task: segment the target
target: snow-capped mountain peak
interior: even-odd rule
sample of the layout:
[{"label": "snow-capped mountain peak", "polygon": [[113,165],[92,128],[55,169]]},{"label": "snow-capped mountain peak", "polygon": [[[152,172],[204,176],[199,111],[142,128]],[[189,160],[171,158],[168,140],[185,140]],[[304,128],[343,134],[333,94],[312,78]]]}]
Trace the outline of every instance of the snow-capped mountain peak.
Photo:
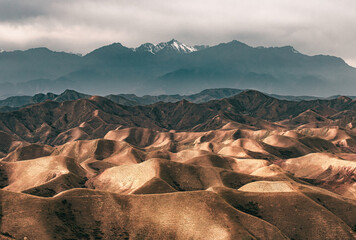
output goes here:
[{"label": "snow-capped mountain peak", "polygon": [[169,43],[168,41],[169,46],[173,47],[175,49],[180,52],[188,53],[193,52],[198,50],[195,48],[182,43],[181,43],[178,41],[174,39],[172,39]]},{"label": "snow-capped mountain peak", "polygon": [[186,53],[190,53],[198,50],[195,47],[189,46],[178,41],[174,39],[170,40],[172,41],[166,42],[162,42],[156,45],[155,45],[151,43],[146,43],[133,50],[138,51],[144,51],[149,52],[153,54],[157,54],[159,52],[171,52]]},{"label": "snow-capped mountain peak", "polygon": [[0,53],[1,53],[5,52],[1,47],[0,49]]}]

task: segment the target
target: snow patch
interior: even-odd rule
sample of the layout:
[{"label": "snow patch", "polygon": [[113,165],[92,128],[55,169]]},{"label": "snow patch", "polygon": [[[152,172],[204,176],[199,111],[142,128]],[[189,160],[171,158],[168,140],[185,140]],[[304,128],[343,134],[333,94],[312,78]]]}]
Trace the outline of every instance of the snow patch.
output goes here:
[{"label": "snow patch", "polygon": [[292,47],[292,52],[295,53],[299,53],[297,54],[301,53]]},{"label": "snow patch", "polygon": [[134,50],[135,51],[144,51],[149,52],[153,54],[156,54],[161,51],[172,51],[180,53],[190,53],[196,51],[197,51],[197,49],[191,46],[181,43],[178,41],[174,39],[170,40],[172,41],[166,42],[162,42],[156,45],[149,43],[142,44],[142,45]]}]

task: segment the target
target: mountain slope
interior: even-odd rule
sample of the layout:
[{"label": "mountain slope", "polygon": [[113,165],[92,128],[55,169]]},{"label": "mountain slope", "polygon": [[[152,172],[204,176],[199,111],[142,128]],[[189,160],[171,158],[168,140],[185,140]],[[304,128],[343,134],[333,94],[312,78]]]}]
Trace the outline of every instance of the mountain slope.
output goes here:
[{"label": "mountain slope", "polygon": [[45,48],[34,48],[24,51],[17,51],[7,52],[5,51],[0,53],[0,82],[16,83],[36,79],[51,79],[53,80],[80,67],[81,63],[81,57],[77,55],[63,52],[55,52]]}]

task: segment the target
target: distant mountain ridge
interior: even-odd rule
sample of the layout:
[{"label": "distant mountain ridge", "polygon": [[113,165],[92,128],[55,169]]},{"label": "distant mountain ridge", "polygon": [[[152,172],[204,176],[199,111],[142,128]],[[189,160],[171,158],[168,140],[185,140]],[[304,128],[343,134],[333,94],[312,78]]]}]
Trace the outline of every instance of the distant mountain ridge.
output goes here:
[{"label": "distant mountain ridge", "polygon": [[14,108],[43,102],[47,100],[51,100],[59,102],[67,101],[72,100],[89,98],[91,96],[89,95],[77,92],[73,90],[65,90],[64,92],[58,95],[53,93],[49,93],[45,94],[41,93],[33,96],[15,96],[7,98],[3,100],[0,100],[0,107],[9,107]]},{"label": "distant mountain ridge", "polygon": [[29,142],[38,142],[53,145],[64,142],[61,141],[72,135],[79,136],[84,139],[103,137],[108,131],[123,127],[148,127],[153,130],[166,131],[174,130],[181,131],[209,131],[231,125],[235,128],[264,129],[294,129],[298,127],[339,127],[345,129],[353,129],[356,125],[356,101],[346,97],[329,100],[294,101],[280,100],[254,90],[246,90],[234,96],[198,104],[183,100],[173,103],[158,102],[150,105],[126,106],[116,103],[104,97],[94,96],[88,98],[62,102],[48,101],[28,106],[12,112],[0,113],[0,130]]},{"label": "distant mountain ridge", "polygon": [[[247,90],[225,88],[221,88],[217,89],[207,89],[195,94],[187,95],[181,95],[177,94],[173,95],[156,95],[158,96],[145,95],[140,97],[134,94],[112,94],[104,96],[106,98],[120,105],[129,106],[147,105],[154,104],[159,102],[172,103],[178,102],[184,100],[194,103],[205,103],[213,100],[217,100],[234,96]],[[80,99],[87,99],[93,96],[88,94],[80,93],[74,90],[66,90],[60,94],[49,93],[45,94],[41,93],[33,96],[12,96],[0,101],[0,112],[8,112],[17,110],[22,107],[43,102],[49,100],[59,102],[70,101]],[[336,95],[325,98],[310,96],[288,96],[263,93],[266,95],[280,100],[297,101],[327,100],[330,100],[345,97],[352,99],[356,99],[356,96],[346,96]]]},{"label": "distant mountain ridge", "polygon": [[[196,103],[200,103],[207,102],[211,100],[220,99],[232,96],[242,92],[243,90],[238,89],[222,88],[217,89],[207,89],[195,94],[187,95],[181,95],[177,94],[173,95],[160,95],[156,96],[146,95],[139,97],[133,94],[120,94],[117,96],[121,96],[132,101],[134,101],[141,105],[146,105],[151,104],[162,101],[163,102],[176,102],[180,101],[184,99],[191,102]],[[111,99],[108,96],[106,97]]]},{"label": "distant mountain ridge", "polygon": [[329,96],[339,92],[345,95],[352,95],[355,90],[356,69],[349,66],[340,58],[322,55],[310,56],[304,55],[290,46],[280,47],[252,47],[236,40],[214,46],[190,46],[174,39],[158,44],[146,43],[136,48],[128,48],[119,43],[115,43],[98,48],[83,56],[61,52],[55,52],[45,48],[38,48],[22,51],[0,52],[0,98],[16,95],[33,95],[40,92],[53,92],[57,94],[67,89],[72,89],[94,95],[105,95],[115,92],[129,92],[138,95],[160,95],[185,94],[189,88],[189,92],[198,92],[204,89],[217,88],[256,89],[266,92],[273,92],[278,94],[301,95],[312,95]]},{"label": "distant mountain ridge", "polygon": [[[146,105],[153,104],[159,102],[176,102],[180,101],[184,99],[195,103],[199,103],[206,102],[212,100],[224,98],[233,96],[243,91],[239,89],[232,89],[225,88],[221,89],[208,89],[196,94],[188,95],[163,95],[153,96],[147,95],[140,97],[133,94],[116,94],[118,95],[111,94],[104,97],[116,103],[127,106]],[[58,95],[53,93],[42,94],[37,94],[33,96],[13,96],[0,101],[0,112],[6,112],[15,110],[21,107],[46,101],[47,100],[51,100],[57,102],[70,101],[80,99],[86,99],[91,97],[91,95],[86,94],[67,89],[62,93]]]}]

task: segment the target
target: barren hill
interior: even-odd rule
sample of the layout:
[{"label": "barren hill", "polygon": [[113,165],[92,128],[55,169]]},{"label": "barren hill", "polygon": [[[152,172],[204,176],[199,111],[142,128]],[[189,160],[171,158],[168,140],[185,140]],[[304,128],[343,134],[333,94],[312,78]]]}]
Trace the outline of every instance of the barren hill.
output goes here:
[{"label": "barren hill", "polygon": [[352,113],[356,106],[354,100],[340,97],[332,100],[292,101],[279,100],[255,91],[246,91],[229,98],[197,104],[184,100],[174,103],[157,103],[145,106],[124,106],[102,97],[60,102],[48,101],[23,108],[17,111],[0,114],[1,145],[0,176],[0,225],[1,237],[5,239],[157,239],[354,239],[356,228],[356,146],[355,117]]}]

